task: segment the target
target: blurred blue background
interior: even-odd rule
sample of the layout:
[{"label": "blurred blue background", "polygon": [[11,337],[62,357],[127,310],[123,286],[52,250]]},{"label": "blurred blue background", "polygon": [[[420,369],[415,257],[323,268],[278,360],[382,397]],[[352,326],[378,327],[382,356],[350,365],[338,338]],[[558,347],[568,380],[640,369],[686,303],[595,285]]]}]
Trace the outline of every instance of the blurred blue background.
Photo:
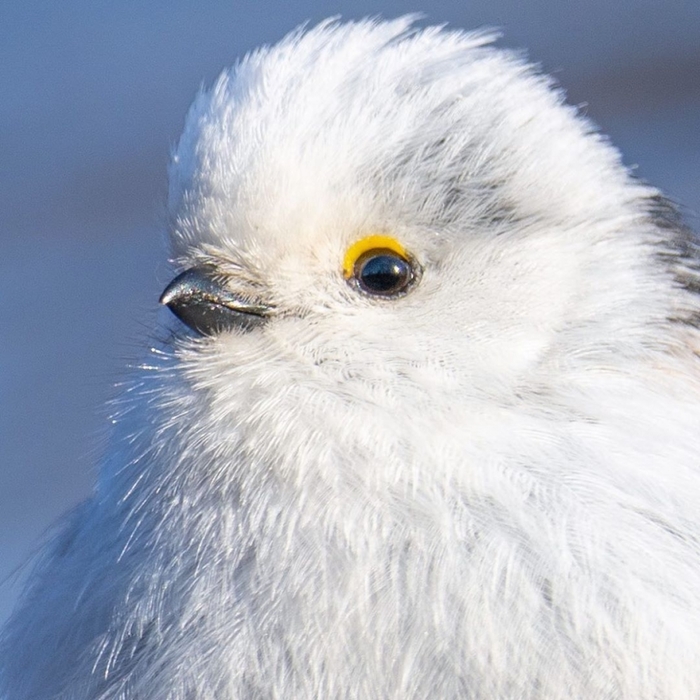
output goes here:
[{"label": "blurred blue background", "polygon": [[297,24],[337,14],[349,19],[375,14],[391,17],[410,11],[425,11],[428,21],[472,29],[485,25],[503,29],[501,45],[524,49],[566,88],[570,100],[581,107],[622,150],[627,164],[685,206],[686,217],[697,231],[695,212],[700,211],[700,2],[696,0],[471,0],[389,0],[220,2],[213,0],[134,1],[62,0],[4,0],[0,5],[0,467],[0,621],[4,619],[16,595],[24,563],[50,522],[89,493],[106,423],[106,403],[125,367],[143,353],[155,315],[158,295],[167,280],[161,221],[169,150],[178,135],[188,105],[201,84],[209,84],[223,67],[260,43],[273,43]]}]

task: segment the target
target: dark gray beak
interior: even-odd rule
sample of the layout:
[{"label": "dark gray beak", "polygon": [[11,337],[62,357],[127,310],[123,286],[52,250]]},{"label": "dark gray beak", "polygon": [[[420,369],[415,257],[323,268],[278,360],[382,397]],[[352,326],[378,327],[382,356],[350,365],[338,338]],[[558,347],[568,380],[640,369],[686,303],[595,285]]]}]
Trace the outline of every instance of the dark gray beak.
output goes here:
[{"label": "dark gray beak", "polygon": [[270,307],[246,299],[225,288],[217,279],[213,269],[204,267],[196,267],[187,270],[176,277],[166,288],[160,298],[160,303],[165,305],[186,325],[202,335],[214,335],[231,329],[250,330],[263,324],[271,311]]}]

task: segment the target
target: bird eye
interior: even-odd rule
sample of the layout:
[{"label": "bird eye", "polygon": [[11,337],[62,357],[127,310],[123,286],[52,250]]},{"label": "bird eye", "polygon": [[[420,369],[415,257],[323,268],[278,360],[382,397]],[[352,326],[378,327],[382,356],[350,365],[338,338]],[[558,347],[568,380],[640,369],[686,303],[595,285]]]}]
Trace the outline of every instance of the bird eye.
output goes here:
[{"label": "bird eye", "polygon": [[373,235],[362,239],[350,246],[345,255],[343,270],[345,278],[366,293],[375,296],[393,297],[404,293],[415,279],[415,263],[399,242],[388,236]]}]

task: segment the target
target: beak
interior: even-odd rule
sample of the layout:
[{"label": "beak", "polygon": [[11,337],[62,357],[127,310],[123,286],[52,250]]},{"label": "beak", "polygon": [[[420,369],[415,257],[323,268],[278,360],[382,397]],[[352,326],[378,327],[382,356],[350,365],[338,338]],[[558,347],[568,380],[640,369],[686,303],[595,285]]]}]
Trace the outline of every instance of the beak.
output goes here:
[{"label": "beak", "polygon": [[263,324],[271,311],[271,307],[254,302],[225,288],[218,280],[213,269],[205,267],[195,267],[185,271],[172,280],[160,297],[160,303],[165,305],[184,323],[199,334],[209,336],[233,329],[250,330]]}]

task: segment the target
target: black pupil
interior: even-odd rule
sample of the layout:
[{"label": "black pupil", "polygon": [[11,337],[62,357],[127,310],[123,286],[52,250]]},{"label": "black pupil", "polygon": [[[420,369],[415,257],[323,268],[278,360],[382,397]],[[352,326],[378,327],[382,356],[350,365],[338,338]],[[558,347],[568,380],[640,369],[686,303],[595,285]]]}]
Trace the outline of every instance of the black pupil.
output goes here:
[{"label": "black pupil", "polygon": [[407,261],[397,255],[388,252],[371,254],[366,257],[364,261],[360,260],[358,279],[363,289],[368,292],[376,294],[390,295],[400,292],[407,286],[411,276],[411,268]]}]

